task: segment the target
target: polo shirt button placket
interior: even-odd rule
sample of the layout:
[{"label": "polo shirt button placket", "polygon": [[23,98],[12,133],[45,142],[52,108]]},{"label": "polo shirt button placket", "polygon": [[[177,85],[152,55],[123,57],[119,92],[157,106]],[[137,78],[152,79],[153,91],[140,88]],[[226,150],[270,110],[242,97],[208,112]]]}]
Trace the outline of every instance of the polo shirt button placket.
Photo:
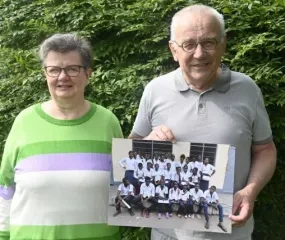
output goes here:
[{"label": "polo shirt button placket", "polygon": [[203,101],[201,95],[200,97],[198,107],[198,114],[205,114],[206,109],[205,108],[205,102]]}]

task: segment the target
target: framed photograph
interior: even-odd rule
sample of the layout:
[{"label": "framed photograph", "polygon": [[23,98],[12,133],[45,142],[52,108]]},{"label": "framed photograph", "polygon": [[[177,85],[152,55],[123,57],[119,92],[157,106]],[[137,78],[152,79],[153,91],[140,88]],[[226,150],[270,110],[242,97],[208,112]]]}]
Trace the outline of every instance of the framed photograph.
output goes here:
[{"label": "framed photograph", "polygon": [[232,210],[234,178],[235,148],[229,145],[208,143],[178,142],[174,144],[170,142],[123,139],[113,139],[112,159],[113,165],[113,183],[110,187],[109,193],[108,224],[113,225],[158,228],[182,229],[217,232],[228,234],[232,232],[231,221],[228,217]]}]

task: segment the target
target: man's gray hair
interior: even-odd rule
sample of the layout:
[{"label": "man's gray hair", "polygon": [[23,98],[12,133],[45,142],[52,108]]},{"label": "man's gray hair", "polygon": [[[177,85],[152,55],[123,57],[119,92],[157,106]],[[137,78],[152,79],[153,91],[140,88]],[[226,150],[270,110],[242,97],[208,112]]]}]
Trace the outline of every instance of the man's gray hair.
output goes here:
[{"label": "man's gray hair", "polygon": [[[199,12],[203,14],[208,13],[215,17],[219,23],[221,32],[221,37],[227,36],[226,35],[225,28],[225,24],[223,15],[213,8],[202,4],[198,4],[190,6],[189,6],[182,9],[175,14],[172,19],[171,24],[170,30],[171,34],[170,38],[171,40],[175,40],[175,29],[178,24],[179,20],[180,20],[187,15],[189,16],[190,14],[195,13],[199,13]],[[191,21],[191,19],[188,20]]]},{"label": "man's gray hair", "polygon": [[50,37],[43,42],[40,46],[39,55],[40,59],[44,65],[44,61],[50,51],[53,51],[61,53],[66,53],[72,51],[76,51],[80,54],[82,62],[82,65],[87,68],[91,68],[92,67],[93,55],[92,48],[89,42],[85,39],[84,38],[72,33],[69,33],[65,34],[55,34]]}]

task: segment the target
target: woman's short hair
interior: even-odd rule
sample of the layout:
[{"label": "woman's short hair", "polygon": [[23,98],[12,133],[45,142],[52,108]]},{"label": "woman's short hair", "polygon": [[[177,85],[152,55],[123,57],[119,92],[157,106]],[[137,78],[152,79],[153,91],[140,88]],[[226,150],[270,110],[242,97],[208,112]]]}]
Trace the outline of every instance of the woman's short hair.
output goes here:
[{"label": "woman's short hair", "polygon": [[50,51],[60,52],[61,53],[65,53],[73,51],[77,51],[80,55],[82,60],[82,65],[87,68],[92,68],[93,56],[92,48],[90,44],[85,38],[81,37],[76,34],[72,33],[67,33],[65,34],[55,34],[43,41],[44,42],[40,45],[39,56],[43,64],[47,56]]}]

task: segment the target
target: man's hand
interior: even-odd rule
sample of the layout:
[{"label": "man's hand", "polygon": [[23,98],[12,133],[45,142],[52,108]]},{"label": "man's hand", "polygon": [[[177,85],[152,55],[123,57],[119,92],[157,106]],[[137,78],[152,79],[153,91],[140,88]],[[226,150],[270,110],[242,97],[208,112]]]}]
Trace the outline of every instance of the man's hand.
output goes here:
[{"label": "man's hand", "polygon": [[233,214],[228,217],[232,220],[232,225],[236,227],[240,227],[244,225],[245,225],[246,221],[249,219],[253,212],[254,204],[255,199],[252,199],[252,198],[248,192],[245,188],[234,194],[233,204],[232,213]]},{"label": "man's hand", "polygon": [[176,140],[172,132],[168,127],[164,125],[161,125],[157,127],[153,129],[153,130],[148,136],[143,139],[145,140],[149,140],[166,141],[172,141],[174,144],[176,141]]}]

